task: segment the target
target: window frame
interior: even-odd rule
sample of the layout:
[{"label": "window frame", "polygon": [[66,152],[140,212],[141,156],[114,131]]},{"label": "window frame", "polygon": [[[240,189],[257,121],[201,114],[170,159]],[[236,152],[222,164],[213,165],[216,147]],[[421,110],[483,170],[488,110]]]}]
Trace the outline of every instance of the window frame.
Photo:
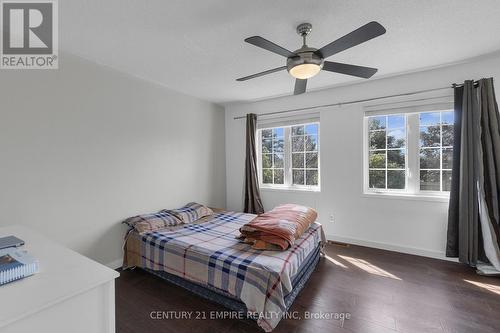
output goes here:
[{"label": "window frame", "polygon": [[[281,126],[273,126],[275,127],[262,128],[257,131],[259,137],[258,144],[259,150],[258,156],[258,160],[259,184],[263,182],[263,178],[264,169],[272,170],[273,178],[273,184],[268,184],[266,185],[283,186],[286,182],[286,166],[285,162],[286,156],[286,130]],[[283,128],[283,152],[277,152],[273,151],[270,153],[266,153],[266,155],[271,155],[271,159],[272,167],[270,168],[262,168],[262,156],[263,155],[262,148],[263,144],[262,143],[262,136],[261,132],[264,130],[271,130],[272,133],[274,133],[274,129],[280,129]],[[274,184],[274,170],[283,169],[283,184]],[[274,168],[274,154],[281,154],[283,157],[283,168]],[[272,147],[274,147],[273,142],[275,138],[271,138]]]},{"label": "window frame", "polygon": [[[420,127],[425,126],[431,126],[429,125],[421,125],[418,120],[419,114],[423,113],[427,113],[440,112],[440,121],[439,125],[440,131],[440,144],[437,148],[440,150],[440,154],[439,169],[423,169],[424,171],[429,170],[431,171],[434,170],[439,172],[440,181],[440,185],[441,191],[420,190],[420,186],[418,186],[418,192],[433,195],[439,195],[444,192],[449,197],[449,191],[443,191],[444,184],[443,179],[443,171],[452,171],[452,169],[443,168],[443,149],[453,149],[453,145],[451,146],[443,146],[443,133],[442,112],[449,112],[454,110],[439,110],[437,111],[422,111],[417,114],[417,130],[418,140],[420,140],[419,134],[420,132]],[[418,141],[418,157],[420,154],[420,148],[427,149],[431,149],[434,147],[420,147],[420,143]],[[418,165],[418,180],[420,180],[420,172],[421,170],[420,165]],[[454,126],[453,124],[443,126]]]},{"label": "window frame", "polygon": [[[445,112],[455,111],[449,108],[439,108],[425,111],[411,112],[385,112],[378,114],[371,115],[366,112],[363,117],[363,192],[364,196],[378,196],[382,197],[435,199],[439,201],[446,201],[449,197],[449,191],[429,191],[420,189],[420,124],[419,117],[420,113]],[[406,133],[406,143],[405,147],[406,153],[406,179],[405,181],[406,185],[404,190],[396,189],[378,189],[369,187],[369,154],[370,150],[369,143],[369,117],[376,116],[381,116],[398,115],[400,114],[405,115]],[[440,156],[440,177],[441,181],[440,185],[442,189],[442,156]],[[442,150],[442,145],[438,146]],[[440,139],[442,144],[442,135]]]},{"label": "window frame", "polygon": [[[258,128],[256,137],[257,155],[257,164],[259,187],[265,190],[299,191],[320,192],[321,190],[321,142],[320,135],[321,127],[319,121],[307,121],[289,125],[276,125],[267,127]],[[318,125],[317,141],[318,167],[318,185],[299,185],[293,184],[292,173],[292,149],[291,145],[292,141],[292,132],[291,128],[294,126],[306,126],[311,124]],[[263,183],[262,153],[262,130],[274,129],[276,128],[283,128],[284,132],[284,146],[283,155],[284,177],[284,184],[273,184]],[[306,169],[304,165],[304,171]]]},{"label": "window frame", "polygon": [[[369,142],[369,138],[370,131],[368,121],[368,116],[364,116],[365,120],[364,138],[366,145],[366,151],[364,157],[366,161],[366,173],[365,179],[366,183],[365,186],[368,191],[375,193],[383,192],[388,193],[406,193],[409,185],[408,177],[407,175],[409,167],[408,166],[409,161],[408,160],[408,120],[405,114],[397,113],[393,113],[381,115],[379,116],[399,115],[405,116],[404,122],[405,130],[405,148],[387,148],[387,132],[386,135],[386,144],[385,149],[380,149],[386,153],[385,160],[385,168],[370,168],[372,169],[385,170],[385,185],[387,188],[387,174],[389,170],[393,170],[398,171],[405,170],[405,190],[397,189],[391,189],[369,188],[369,174],[370,170],[369,163],[369,157],[370,151]],[[405,149],[405,167],[402,169],[387,169],[388,159],[388,151],[393,150],[402,150]],[[388,126],[386,122],[386,127],[385,132],[389,131]]]}]

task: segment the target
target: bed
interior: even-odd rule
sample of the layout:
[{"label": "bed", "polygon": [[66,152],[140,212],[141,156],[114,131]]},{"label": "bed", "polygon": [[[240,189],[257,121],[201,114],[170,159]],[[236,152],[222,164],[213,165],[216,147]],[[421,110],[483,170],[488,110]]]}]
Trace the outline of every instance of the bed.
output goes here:
[{"label": "bed", "polygon": [[242,242],[235,238],[239,233],[239,228],[257,216],[252,214],[221,211],[188,224],[184,224],[151,232],[138,233],[132,230],[127,235],[125,245],[124,268],[139,267],[168,281],[191,291],[203,297],[223,305],[232,311],[236,311],[256,321],[259,326],[268,333],[273,330],[305,284],[319,260],[321,247],[326,242],[320,223],[313,223],[300,238],[296,240],[293,246],[285,251],[265,251],[252,249],[250,245]]}]

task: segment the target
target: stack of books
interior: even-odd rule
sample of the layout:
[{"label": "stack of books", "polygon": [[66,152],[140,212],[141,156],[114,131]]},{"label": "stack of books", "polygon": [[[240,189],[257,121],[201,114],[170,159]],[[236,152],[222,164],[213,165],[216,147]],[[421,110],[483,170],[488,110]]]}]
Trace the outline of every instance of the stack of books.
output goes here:
[{"label": "stack of books", "polygon": [[24,250],[17,248],[12,247],[0,250],[0,285],[15,281],[34,274],[38,272],[39,268],[39,263]]}]

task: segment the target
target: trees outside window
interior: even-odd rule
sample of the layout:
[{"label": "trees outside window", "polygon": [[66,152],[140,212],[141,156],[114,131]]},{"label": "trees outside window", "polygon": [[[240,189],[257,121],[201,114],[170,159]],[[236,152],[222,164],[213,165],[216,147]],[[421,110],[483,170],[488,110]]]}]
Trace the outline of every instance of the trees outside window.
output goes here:
[{"label": "trees outside window", "polygon": [[263,187],[307,189],[314,190],[319,190],[320,180],[320,162],[319,139],[319,123],[305,123],[291,126],[276,127],[260,129],[258,134],[259,142],[259,154],[260,158],[259,165],[260,182]]},{"label": "trees outside window", "polygon": [[367,147],[365,156],[366,174],[366,180],[365,187],[367,191],[376,192],[398,192],[408,194],[446,193],[450,191],[453,148],[453,134],[454,112],[448,111],[440,111],[379,115],[366,117],[366,133]]}]

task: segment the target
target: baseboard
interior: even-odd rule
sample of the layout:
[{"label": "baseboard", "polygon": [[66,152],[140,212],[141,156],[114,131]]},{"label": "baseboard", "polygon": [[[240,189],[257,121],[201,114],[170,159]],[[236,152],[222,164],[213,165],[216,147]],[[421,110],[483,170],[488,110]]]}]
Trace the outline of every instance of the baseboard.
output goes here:
[{"label": "baseboard", "polygon": [[362,246],[374,248],[391,251],[409,254],[443,260],[456,262],[457,260],[454,258],[450,258],[446,257],[444,252],[432,251],[418,248],[408,247],[403,246],[399,245],[376,242],[339,236],[327,235],[327,239],[332,241],[349,244]]},{"label": "baseboard", "polygon": [[114,270],[115,270],[122,267],[123,263],[123,259],[118,259],[104,265],[106,266]]}]

